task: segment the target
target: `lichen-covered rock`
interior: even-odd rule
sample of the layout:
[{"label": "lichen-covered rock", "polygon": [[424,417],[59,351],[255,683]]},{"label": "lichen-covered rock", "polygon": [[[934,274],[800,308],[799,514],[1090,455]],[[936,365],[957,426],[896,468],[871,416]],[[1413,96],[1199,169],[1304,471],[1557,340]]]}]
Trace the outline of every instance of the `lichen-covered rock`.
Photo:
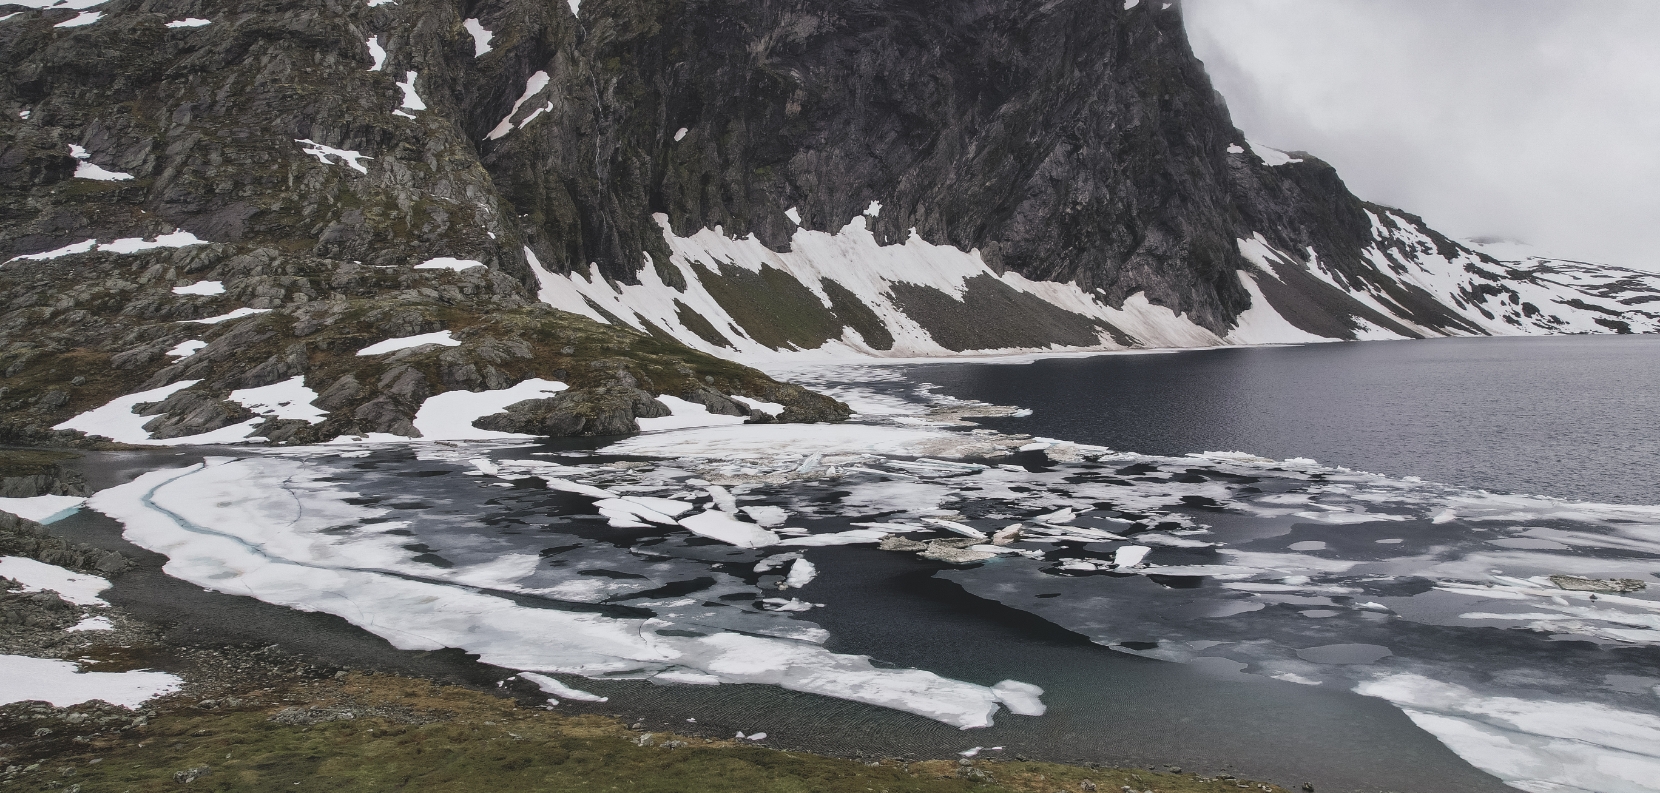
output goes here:
[{"label": "lichen-covered rock", "polygon": [[654,418],[670,415],[669,409],[650,394],[633,386],[619,384],[585,389],[566,390],[550,398],[523,401],[509,406],[506,411],[476,420],[473,424],[482,429],[547,436],[603,436],[627,434],[640,431],[636,418]]}]

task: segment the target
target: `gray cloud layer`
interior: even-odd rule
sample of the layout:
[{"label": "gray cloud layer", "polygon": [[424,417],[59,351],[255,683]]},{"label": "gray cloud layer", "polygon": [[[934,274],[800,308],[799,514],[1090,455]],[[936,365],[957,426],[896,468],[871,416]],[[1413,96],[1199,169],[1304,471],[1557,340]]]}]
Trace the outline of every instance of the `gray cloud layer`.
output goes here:
[{"label": "gray cloud layer", "polygon": [[1424,215],[1431,224],[1456,237],[1492,235],[1521,239],[1551,254],[1660,271],[1660,1],[1635,0],[1184,0],[1184,10],[1192,44],[1228,102],[1235,122],[1253,140],[1277,148],[1306,150],[1334,164],[1357,195]]}]

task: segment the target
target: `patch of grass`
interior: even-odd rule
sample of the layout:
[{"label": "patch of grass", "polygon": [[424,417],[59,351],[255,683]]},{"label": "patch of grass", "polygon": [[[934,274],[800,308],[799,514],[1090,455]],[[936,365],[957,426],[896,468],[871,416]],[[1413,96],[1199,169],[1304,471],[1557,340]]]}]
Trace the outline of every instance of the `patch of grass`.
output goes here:
[{"label": "patch of grass", "polygon": [[[1163,793],[1238,791],[1242,783],[1147,771],[1085,768],[1047,763],[935,760],[908,763],[890,758],[875,764],[718,740],[655,733],[648,741],[610,717],[565,714],[520,706],[512,700],[464,688],[387,675],[355,674],[347,678],[295,683],[292,689],[251,692],[251,700],[222,699],[209,711],[175,699],[160,704],[147,725],[77,743],[76,754],[42,758],[40,768],[19,778],[24,787],[81,785],[81,791],[173,791],[181,788],[179,773],[206,767],[186,788],[203,791],[642,791],[646,793],[696,793],[722,791],[794,793],[901,793],[1117,791],[1124,786]],[[1282,789],[1251,784],[1252,791]]]},{"label": "patch of grass", "polygon": [[807,287],[788,273],[766,265],[757,273],[723,262],[718,275],[702,271],[699,280],[714,299],[755,341],[773,349],[788,349],[791,345],[803,349],[814,349],[841,335],[842,323]]}]

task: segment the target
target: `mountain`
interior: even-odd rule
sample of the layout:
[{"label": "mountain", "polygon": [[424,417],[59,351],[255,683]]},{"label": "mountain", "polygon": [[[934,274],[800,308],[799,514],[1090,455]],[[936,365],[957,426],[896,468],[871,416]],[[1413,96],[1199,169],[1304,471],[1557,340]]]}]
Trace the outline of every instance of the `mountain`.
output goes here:
[{"label": "mountain", "polygon": [[1186,41],[1178,4],[1132,0],[839,0],[479,0],[13,0],[0,17],[0,442],[66,444],[90,434],[135,443],[267,438],[285,442],[394,436],[463,437],[483,431],[605,435],[696,413],[760,421],[839,421],[847,407],[739,364],[786,358],[949,355],[970,351],[1135,347],[1551,332],[1651,332],[1660,327],[1660,282],[1645,273],[1551,261],[1503,262],[1438,234],[1413,215],[1355,199],[1332,168],[1309,155],[1252,146],[1235,127]]}]

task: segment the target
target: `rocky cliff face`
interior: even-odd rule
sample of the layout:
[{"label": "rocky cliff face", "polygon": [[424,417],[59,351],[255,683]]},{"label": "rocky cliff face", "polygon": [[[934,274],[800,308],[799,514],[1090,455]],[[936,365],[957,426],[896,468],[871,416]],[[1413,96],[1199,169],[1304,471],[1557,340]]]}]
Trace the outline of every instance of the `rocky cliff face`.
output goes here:
[{"label": "rocky cliff face", "polygon": [[[1443,238],[1409,215],[1357,201],[1328,166],[1308,156],[1254,148],[1235,129],[1185,40],[1178,4],[1088,0],[744,0],[322,0],[13,0],[0,19],[0,388],[5,440],[64,441],[51,428],[122,395],[135,395],[117,417],[134,441],[255,432],[278,441],[421,432],[420,410],[434,395],[559,381],[570,389],[495,414],[475,426],[556,434],[616,432],[671,409],[657,395],[756,420],[828,420],[846,408],[727,361],[799,354],[931,355],[1010,348],[1150,346],[1572,330],[1653,331],[1660,317],[1640,310],[1657,285],[1641,275],[1598,269],[1597,289],[1534,264],[1506,265]],[[115,425],[83,419],[65,433]],[[402,348],[358,354],[400,337]]]}]

